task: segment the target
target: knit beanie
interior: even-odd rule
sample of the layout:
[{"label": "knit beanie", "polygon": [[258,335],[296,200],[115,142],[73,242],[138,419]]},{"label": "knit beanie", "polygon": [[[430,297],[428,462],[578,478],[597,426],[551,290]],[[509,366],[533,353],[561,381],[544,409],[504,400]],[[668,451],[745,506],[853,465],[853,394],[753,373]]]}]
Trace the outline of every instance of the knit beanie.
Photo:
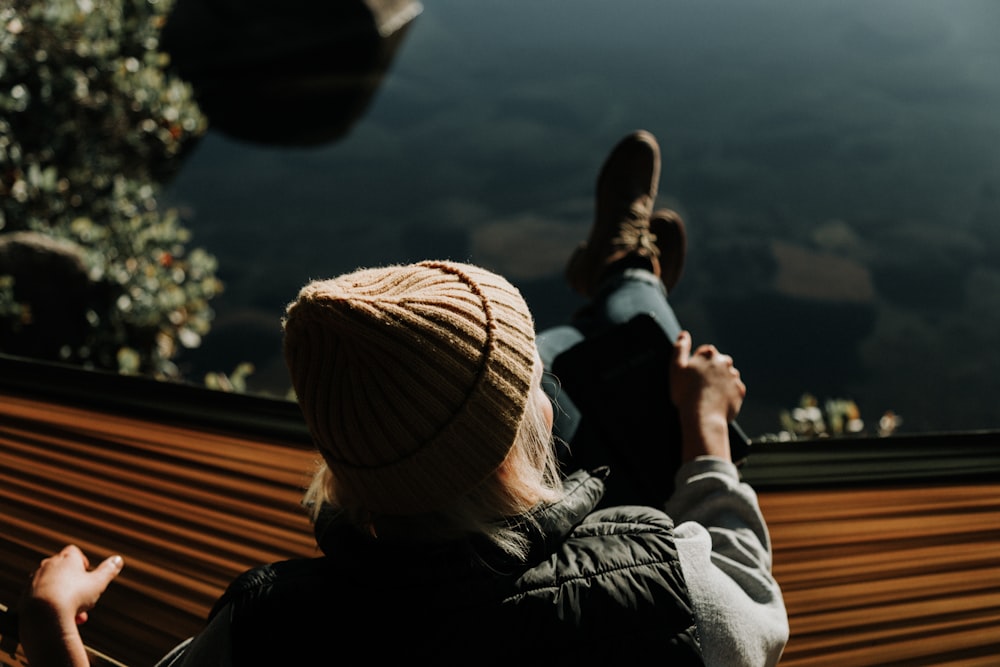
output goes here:
[{"label": "knit beanie", "polygon": [[521,293],[502,277],[475,265],[429,260],[418,264],[363,269],[329,280],[310,282],[287,308],[284,324],[284,353],[297,399],[314,441],[335,478],[339,495],[372,512],[395,515],[408,515],[440,509],[478,485],[497,469],[513,445],[531,389],[536,355],[533,319]]}]

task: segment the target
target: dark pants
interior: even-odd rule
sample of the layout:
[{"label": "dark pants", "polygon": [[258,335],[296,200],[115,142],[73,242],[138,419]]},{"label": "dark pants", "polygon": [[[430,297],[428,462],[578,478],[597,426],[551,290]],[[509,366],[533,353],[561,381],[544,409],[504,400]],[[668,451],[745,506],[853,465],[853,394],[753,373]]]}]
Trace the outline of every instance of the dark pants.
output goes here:
[{"label": "dark pants", "polygon": [[[611,467],[605,504],[661,504],[673,489],[673,473],[679,464],[678,427],[669,394],[668,366],[673,344],[682,329],[669,304],[665,288],[657,276],[644,269],[630,268],[607,279],[592,300],[575,314],[570,324],[546,329],[537,335],[537,344],[546,372],[542,383],[554,406],[554,435],[564,469]],[[610,338],[604,335],[640,315],[649,315],[666,336],[642,336],[642,340]],[[623,371],[615,375],[593,375],[590,369],[567,367],[570,359],[576,364],[598,367],[609,357]]]}]

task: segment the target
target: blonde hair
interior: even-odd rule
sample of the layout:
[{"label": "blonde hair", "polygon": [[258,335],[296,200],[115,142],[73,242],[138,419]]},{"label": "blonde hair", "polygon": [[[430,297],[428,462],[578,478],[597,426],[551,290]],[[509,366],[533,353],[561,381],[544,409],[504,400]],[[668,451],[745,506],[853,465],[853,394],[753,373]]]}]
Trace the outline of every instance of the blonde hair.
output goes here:
[{"label": "blonde hair", "polygon": [[522,561],[526,559],[531,544],[525,530],[535,524],[533,512],[539,505],[556,502],[562,498],[561,474],[549,424],[533,395],[529,397],[511,449],[499,468],[481,483],[443,509],[413,516],[376,516],[342,492],[338,493],[335,475],[324,462],[320,464],[302,500],[315,520],[324,506],[338,510],[353,525],[364,532],[379,536],[383,533],[403,536],[420,541],[444,541],[475,536],[482,536],[509,555]]}]

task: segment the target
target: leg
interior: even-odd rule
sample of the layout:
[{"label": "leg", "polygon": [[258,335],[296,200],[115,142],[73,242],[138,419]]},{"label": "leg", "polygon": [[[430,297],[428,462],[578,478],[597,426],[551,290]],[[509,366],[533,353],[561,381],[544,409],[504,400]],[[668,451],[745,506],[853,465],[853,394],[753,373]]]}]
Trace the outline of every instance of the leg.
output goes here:
[{"label": "leg", "polygon": [[608,330],[615,325],[624,323],[640,313],[649,314],[661,327],[670,341],[676,340],[681,327],[667,299],[666,289],[659,277],[647,270],[639,268],[627,268],[606,278],[598,288],[595,299],[582,308],[574,317],[571,324],[551,328],[538,333],[537,344],[546,372],[543,384],[555,407],[555,433],[559,438],[568,442],[573,440],[580,421],[579,411],[567,395],[561,391],[558,379],[552,374],[553,364],[559,355],[591,336]]},{"label": "leg", "polygon": [[681,331],[681,327],[667,299],[667,292],[660,278],[650,271],[639,268],[629,268],[606,278],[599,288],[594,300],[578,312],[573,320],[573,326],[586,335],[602,331],[614,325],[624,323],[640,313],[647,313],[658,322],[670,340],[675,340]]},{"label": "leg", "polygon": [[681,329],[666,299],[667,293],[677,284],[684,266],[687,241],[684,223],[677,213],[668,209],[654,210],[661,168],[659,146],[654,136],[642,130],[629,134],[615,146],[604,163],[597,179],[594,222],[587,240],[574,249],[566,268],[566,278],[573,289],[590,299],[568,326],[556,327],[539,335],[539,350],[546,367],[551,370],[551,362],[559,354],[589,336],[625,321],[641,312],[648,312],[659,322],[670,340],[674,340]]},{"label": "leg", "polygon": [[[552,372],[556,359],[569,349],[642,313],[651,315],[666,334],[667,345],[680,333],[680,326],[667,300],[667,293],[680,279],[686,251],[686,231],[681,217],[671,210],[653,210],[660,171],[660,153],[655,138],[640,130],[624,138],[613,150],[605,162],[598,178],[594,222],[588,239],[576,248],[567,266],[566,277],[573,288],[590,299],[569,324],[539,332],[538,346],[546,371],[544,386],[554,404],[556,441],[564,446],[564,460],[573,460],[573,465],[601,464],[604,455],[599,443],[594,444],[594,428],[580,429],[582,419],[578,408]],[[573,443],[571,454],[567,443]]]}]

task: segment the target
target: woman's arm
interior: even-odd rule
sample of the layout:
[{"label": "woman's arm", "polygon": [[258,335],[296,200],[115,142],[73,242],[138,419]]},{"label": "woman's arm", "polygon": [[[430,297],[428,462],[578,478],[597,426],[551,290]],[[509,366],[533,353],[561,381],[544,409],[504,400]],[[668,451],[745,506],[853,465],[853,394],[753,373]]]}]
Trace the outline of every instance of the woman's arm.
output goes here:
[{"label": "woman's arm", "polygon": [[110,556],[92,570],[84,553],[74,545],[68,545],[56,554],[43,560],[32,576],[31,584],[20,601],[18,612],[20,639],[26,657],[32,667],[88,667],[89,659],[77,626],[87,620],[88,611],[94,607],[102,594],[123,568],[123,559],[116,555]]},{"label": "woman's arm", "polygon": [[754,491],[740,480],[737,467],[731,462],[728,423],[737,417],[747,390],[730,356],[720,353],[714,346],[704,345],[692,352],[690,335],[683,331],[676,341],[671,376],[671,394],[681,418],[683,464],[677,474],[675,491],[665,508],[675,522],[675,540],[682,570],[695,611],[706,665],[744,666],[777,665],[789,635],[788,618],[780,588],[772,575],[770,538]]},{"label": "woman's arm", "polygon": [[732,462],[712,456],[706,456],[684,464],[678,472],[675,492],[665,509],[675,521],[675,541],[688,590],[695,610],[707,665],[752,666],[777,664],[789,636],[787,613],[779,585],[772,575],[770,538],[753,489],[739,480],[738,470]]}]

